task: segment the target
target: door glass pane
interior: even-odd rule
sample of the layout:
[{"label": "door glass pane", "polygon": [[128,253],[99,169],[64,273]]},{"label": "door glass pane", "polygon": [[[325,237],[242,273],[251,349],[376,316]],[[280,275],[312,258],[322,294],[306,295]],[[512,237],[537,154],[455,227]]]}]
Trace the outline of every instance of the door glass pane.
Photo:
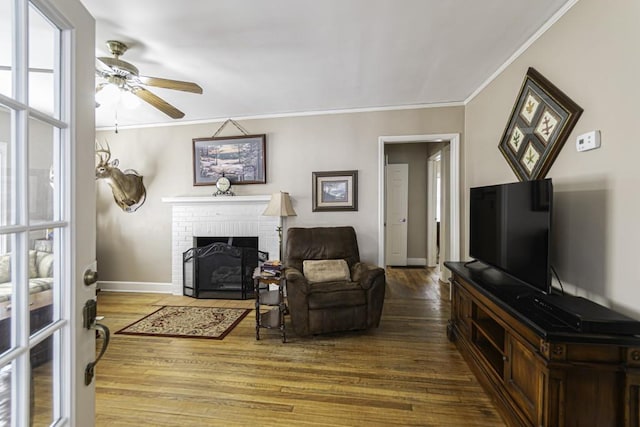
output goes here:
[{"label": "door glass pane", "polygon": [[[11,187],[12,180],[11,157],[11,143],[12,125],[11,114],[9,110],[0,106],[0,227],[4,225],[10,225],[14,224],[15,212],[13,212],[12,188]],[[5,243],[0,235],[0,251],[5,247]]]},{"label": "door glass pane", "polygon": [[[54,385],[53,374],[52,343],[54,338],[53,336],[34,347],[31,351],[30,357],[32,370],[31,387],[31,408],[32,426],[50,426],[54,420],[53,407],[53,389]],[[59,335],[57,331],[54,335]]]},{"label": "door glass pane", "polygon": [[30,233],[29,269],[30,333],[32,335],[52,322],[53,316],[53,296],[55,283],[60,282],[55,280],[55,269],[56,257],[53,251],[53,230],[39,230]]},{"label": "door glass pane", "polygon": [[29,13],[29,105],[47,114],[53,115],[59,110],[55,107],[57,100],[54,77],[59,74],[55,68],[58,37],[59,30],[40,13],[34,6],[30,4]]},{"label": "door glass pane", "polygon": [[29,121],[29,217],[32,225],[53,220],[54,216],[53,205],[54,207],[53,193],[54,195],[51,178],[55,172],[54,169],[54,137],[59,130],[48,124],[31,118]]},{"label": "door glass pane", "polygon": [[12,38],[13,31],[12,20],[12,0],[0,0],[0,93],[8,97],[12,97],[12,45],[13,47]]},{"label": "door glass pane", "polygon": [[11,386],[12,382],[12,364],[8,364],[0,368],[0,419],[3,423],[3,425],[11,426],[11,412],[12,390]]},{"label": "door glass pane", "polygon": [[[0,354],[9,350],[12,346],[11,339],[11,323],[12,325],[11,310],[13,301],[12,294],[12,281],[14,265],[12,265],[12,255],[10,251],[10,245],[7,245],[6,251],[0,253]],[[7,240],[10,238],[6,236]]]}]

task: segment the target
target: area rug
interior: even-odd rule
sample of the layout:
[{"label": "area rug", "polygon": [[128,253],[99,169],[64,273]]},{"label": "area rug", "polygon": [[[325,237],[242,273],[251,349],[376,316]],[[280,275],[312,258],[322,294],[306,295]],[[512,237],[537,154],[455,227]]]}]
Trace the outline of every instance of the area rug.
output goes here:
[{"label": "area rug", "polygon": [[183,306],[165,306],[117,332],[117,334],[154,336],[173,337],[205,338],[210,339],[223,339],[251,310],[245,309],[205,307]]}]

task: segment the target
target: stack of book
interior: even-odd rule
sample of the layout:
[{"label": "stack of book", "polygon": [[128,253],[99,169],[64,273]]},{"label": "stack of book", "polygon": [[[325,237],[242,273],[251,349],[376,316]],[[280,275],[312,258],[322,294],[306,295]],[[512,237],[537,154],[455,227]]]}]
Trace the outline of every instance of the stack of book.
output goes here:
[{"label": "stack of book", "polygon": [[270,260],[263,262],[260,268],[262,276],[268,276],[279,277],[281,273],[282,269],[281,261],[277,260]]}]

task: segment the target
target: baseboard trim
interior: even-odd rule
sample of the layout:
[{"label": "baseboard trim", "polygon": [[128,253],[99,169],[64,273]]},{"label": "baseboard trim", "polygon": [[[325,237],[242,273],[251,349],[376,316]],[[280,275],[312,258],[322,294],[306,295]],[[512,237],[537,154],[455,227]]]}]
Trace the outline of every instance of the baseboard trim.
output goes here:
[{"label": "baseboard trim", "polygon": [[427,261],[426,258],[407,258],[407,265],[410,266],[425,266],[427,265]]},{"label": "baseboard trim", "polygon": [[172,283],[152,282],[135,282],[113,281],[99,281],[96,287],[102,291],[113,292],[131,292],[154,293],[162,293],[173,294],[173,287]]}]

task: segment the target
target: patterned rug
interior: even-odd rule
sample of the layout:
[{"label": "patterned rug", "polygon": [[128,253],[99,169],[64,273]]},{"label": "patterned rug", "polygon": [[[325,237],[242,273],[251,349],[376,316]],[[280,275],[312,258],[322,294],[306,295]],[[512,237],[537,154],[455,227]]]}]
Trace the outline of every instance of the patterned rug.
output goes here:
[{"label": "patterned rug", "polygon": [[156,311],[117,332],[117,334],[154,336],[222,339],[252,310],[245,309],[182,306],[164,306]]}]

